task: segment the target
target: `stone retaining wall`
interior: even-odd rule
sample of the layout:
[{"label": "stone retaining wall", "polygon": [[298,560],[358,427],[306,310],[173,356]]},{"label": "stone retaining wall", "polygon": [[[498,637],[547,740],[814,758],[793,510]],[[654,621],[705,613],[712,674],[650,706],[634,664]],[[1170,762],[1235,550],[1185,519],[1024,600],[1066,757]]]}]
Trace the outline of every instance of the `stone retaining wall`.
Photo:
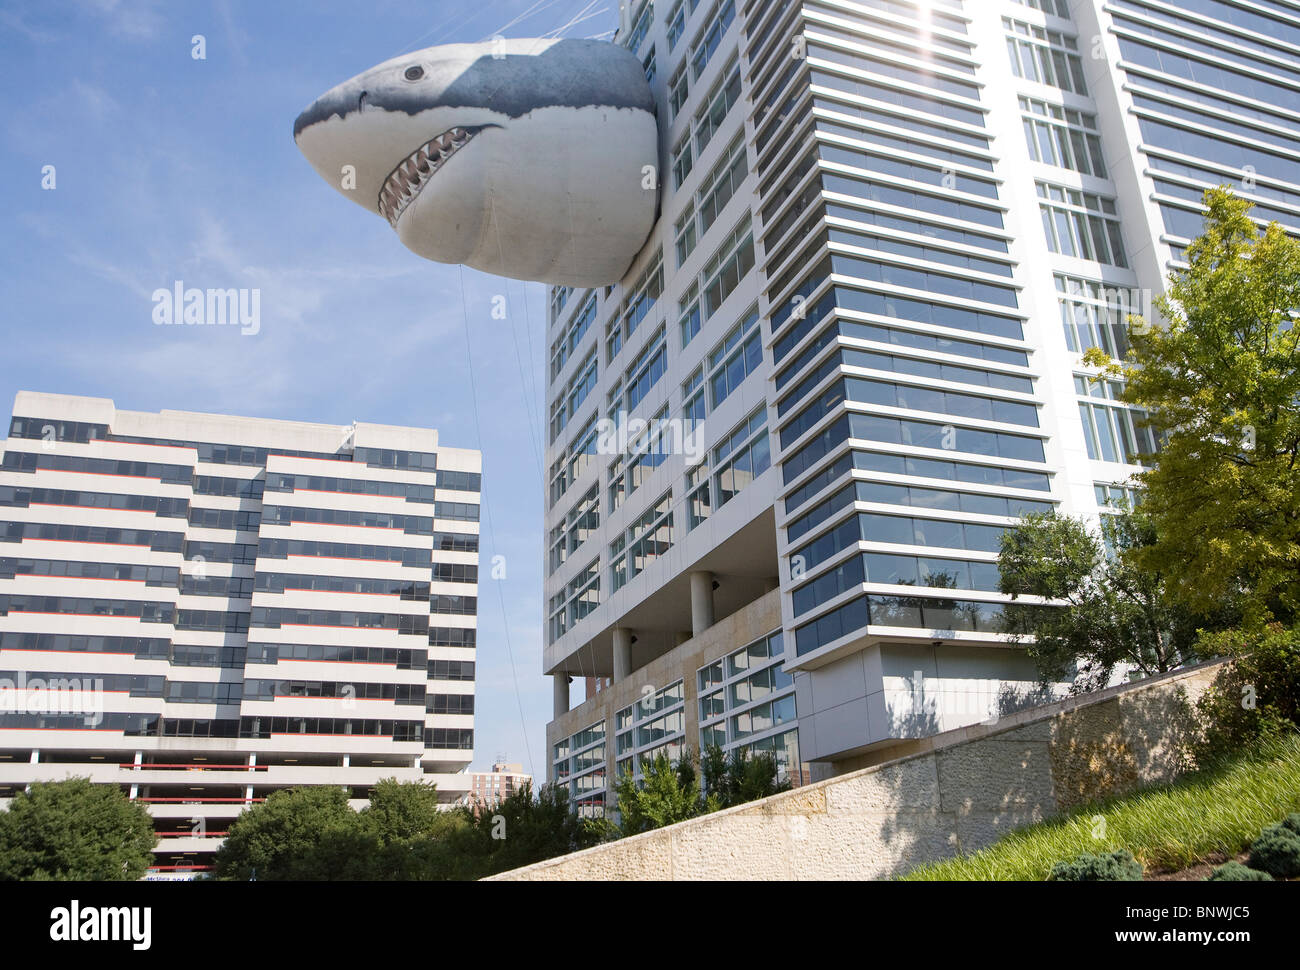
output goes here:
[{"label": "stone retaining wall", "polygon": [[1164,676],[1026,710],[991,725],[974,725],[909,744],[905,756],[762,800],[495,876],[512,880],[877,879],[889,877],[921,863],[977,850],[1010,830],[1070,809],[1098,796],[1123,793],[1144,785],[1170,781],[1191,767],[1189,756],[1193,727],[1190,709],[1223,664],[1219,661]]}]

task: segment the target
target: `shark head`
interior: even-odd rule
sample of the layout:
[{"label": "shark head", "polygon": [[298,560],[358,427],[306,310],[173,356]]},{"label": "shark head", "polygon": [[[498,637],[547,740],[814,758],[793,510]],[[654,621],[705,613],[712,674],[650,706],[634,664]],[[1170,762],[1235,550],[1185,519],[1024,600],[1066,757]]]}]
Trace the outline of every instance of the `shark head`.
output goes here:
[{"label": "shark head", "polygon": [[620,280],[647,239],[656,218],[659,148],[654,99],[639,60],[624,48],[595,40],[496,40],[487,43],[436,46],[388,60],[329,90],[298,116],[293,129],[297,145],[317,172],[341,194],[387,220],[407,248],[432,261],[464,264],[499,276],[579,287],[606,285]]}]

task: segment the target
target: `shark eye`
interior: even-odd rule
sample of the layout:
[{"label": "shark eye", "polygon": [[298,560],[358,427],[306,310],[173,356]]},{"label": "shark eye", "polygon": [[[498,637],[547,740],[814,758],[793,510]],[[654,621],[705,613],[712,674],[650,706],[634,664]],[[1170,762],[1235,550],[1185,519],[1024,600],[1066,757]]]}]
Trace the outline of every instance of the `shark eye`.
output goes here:
[{"label": "shark eye", "polygon": [[413,66],[407,68],[404,73],[405,79],[409,81],[416,81],[422,78],[424,74],[424,69],[419,66]]}]

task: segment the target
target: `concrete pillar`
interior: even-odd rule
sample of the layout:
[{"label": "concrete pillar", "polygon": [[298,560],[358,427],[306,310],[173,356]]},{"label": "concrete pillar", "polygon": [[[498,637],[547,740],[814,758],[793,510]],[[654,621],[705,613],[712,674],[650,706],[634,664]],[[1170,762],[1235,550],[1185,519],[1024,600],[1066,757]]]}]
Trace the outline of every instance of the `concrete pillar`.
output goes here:
[{"label": "concrete pillar", "polygon": [[626,679],[631,674],[631,647],[632,631],[622,627],[613,629],[613,682],[617,683]]},{"label": "concrete pillar", "polygon": [[690,573],[691,610],[692,622],[692,636],[698,636],[714,624],[714,608],[713,591],[714,575],[710,572],[699,571]]},{"label": "concrete pillar", "polygon": [[31,752],[30,761],[31,764],[35,764],[39,763],[40,759],[40,753],[39,749],[35,749]]},{"label": "concrete pillar", "polygon": [[558,718],[569,711],[569,677],[567,673],[560,672],[552,675],[553,685],[553,717]]}]

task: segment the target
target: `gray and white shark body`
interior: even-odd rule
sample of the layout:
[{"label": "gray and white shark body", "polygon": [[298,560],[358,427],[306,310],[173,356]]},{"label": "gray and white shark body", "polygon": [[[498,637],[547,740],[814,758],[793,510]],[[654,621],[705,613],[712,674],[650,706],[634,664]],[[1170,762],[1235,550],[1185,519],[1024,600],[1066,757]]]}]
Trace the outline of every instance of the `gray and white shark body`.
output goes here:
[{"label": "gray and white shark body", "polygon": [[431,261],[464,264],[496,275],[575,287],[606,285],[621,280],[653,228],[657,206],[658,134],[654,100],[639,60],[619,45],[587,40],[497,40],[488,43],[438,46],[391,59],[328,91],[299,116],[293,128],[297,145],[318,173],[342,194],[388,220],[405,246]]}]

